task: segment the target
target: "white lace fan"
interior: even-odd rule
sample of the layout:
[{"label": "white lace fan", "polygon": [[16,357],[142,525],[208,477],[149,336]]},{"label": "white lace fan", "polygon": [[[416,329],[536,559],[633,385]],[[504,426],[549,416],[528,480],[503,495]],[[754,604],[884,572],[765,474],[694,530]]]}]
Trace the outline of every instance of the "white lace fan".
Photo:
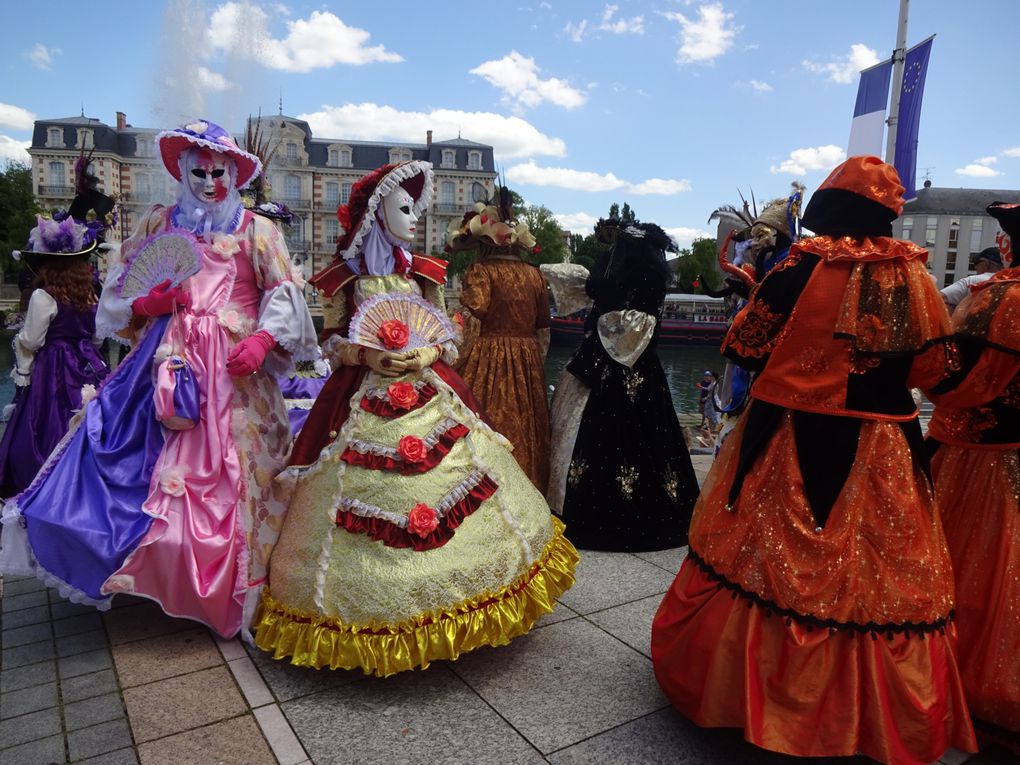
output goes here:
[{"label": "white lace fan", "polygon": [[[349,341],[370,348],[399,352],[440,344],[456,338],[457,332],[452,322],[436,307],[417,295],[399,293],[374,296],[361,305],[351,321],[349,332]],[[387,348],[379,336],[384,322],[396,320],[408,328],[408,339],[406,344],[397,348]]]},{"label": "white lace fan", "polygon": [[200,270],[201,254],[194,237],[182,232],[167,232],[155,235],[143,241],[125,263],[124,271],[118,281],[117,289],[119,297],[130,301],[148,294],[152,288],[168,280],[173,288]]}]

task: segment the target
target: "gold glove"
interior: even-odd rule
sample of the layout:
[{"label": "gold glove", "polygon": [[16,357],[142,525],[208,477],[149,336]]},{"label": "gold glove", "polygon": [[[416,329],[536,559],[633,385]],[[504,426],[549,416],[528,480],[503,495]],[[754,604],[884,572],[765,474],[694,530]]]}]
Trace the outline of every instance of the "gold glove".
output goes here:
[{"label": "gold glove", "polygon": [[381,375],[387,377],[397,377],[404,373],[406,369],[405,355],[367,348],[359,345],[348,344],[341,347],[336,356],[342,365],[355,366],[367,366]]},{"label": "gold glove", "polygon": [[406,369],[410,371],[418,371],[424,368],[429,367],[439,359],[442,353],[441,346],[429,346],[416,349],[410,352],[405,355],[406,365]]}]

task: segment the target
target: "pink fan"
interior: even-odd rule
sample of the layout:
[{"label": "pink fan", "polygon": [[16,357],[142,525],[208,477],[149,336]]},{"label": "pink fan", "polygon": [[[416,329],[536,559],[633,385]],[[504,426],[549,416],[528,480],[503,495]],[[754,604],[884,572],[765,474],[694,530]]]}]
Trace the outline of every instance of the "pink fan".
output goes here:
[{"label": "pink fan", "polygon": [[351,322],[349,330],[349,341],[370,348],[397,352],[441,344],[456,337],[456,330],[452,322],[437,308],[417,295],[399,293],[374,296],[361,305]]},{"label": "pink fan", "polygon": [[182,281],[200,270],[201,254],[194,236],[182,232],[168,232],[157,234],[144,240],[125,262],[124,270],[117,283],[117,294],[122,298],[129,301],[148,294],[153,287],[169,280],[172,286],[178,286]]}]

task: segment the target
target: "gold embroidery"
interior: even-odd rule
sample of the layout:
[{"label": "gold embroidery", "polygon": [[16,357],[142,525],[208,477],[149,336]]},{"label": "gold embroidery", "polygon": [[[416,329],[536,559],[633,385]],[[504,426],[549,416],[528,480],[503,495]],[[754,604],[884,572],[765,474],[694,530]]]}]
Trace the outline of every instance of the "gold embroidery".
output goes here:
[{"label": "gold embroidery", "polygon": [[624,499],[629,500],[633,498],[634,485],[638,479],[639,473],[637,468],[621,466],[616,479],[620,486],[620,492]]},{"label": "gold embroidery", "polygon": [[569,467],[567,480],[569,485],[573,488],[577,487],[582,479],[588,467],[586,461],[582,460],[577,461],[572,460]]},{"label": "gold embroidery", "polygon": [[816,346],[809,346],[800,353],[797,360],[797,364],[800,370],[806,375],[814,376],[822,374],[828,370],[829,366],[829,360],[824,349]]},{"label": "gold embroidery", "polygon": [[675,502],[678,498],[679,480],[672,468],[667,466],[667,470],[665,476],[665,480],[663,486],[668,496]]},{"label": "gold embroidery", "polygon": [[625,374],[624,384],[626,392],[631,402],[634,402],[639,389],[643,383],[643,378],[639,373],[628,370]]},{"label": "gold embroidery", "polygon": [[772,351],[786,319],[784,314],[770,311],[764,301],[756,299],[736,319],[726,343],[738,354],[745,357],[760,358]]}]

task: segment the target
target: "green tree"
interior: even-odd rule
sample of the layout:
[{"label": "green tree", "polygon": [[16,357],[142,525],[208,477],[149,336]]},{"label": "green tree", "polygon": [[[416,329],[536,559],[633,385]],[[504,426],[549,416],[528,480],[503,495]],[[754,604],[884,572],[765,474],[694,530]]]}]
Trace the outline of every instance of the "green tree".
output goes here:
[{"label": "green tree", "polygon": [[620,216],[620,206],[615,202],[611,204],[609,211],[609,219],[618,219]]},{"label": "green tree", "polygon": [[590,271],[594,265],[604,248],[597,240],[594,233],[584,236],[577,234],[572,234],[570,238],[570,247],[572,255],[572,262],[576,263],[581,265]]},{"label": "green tree", "polygon": [[0,172],[0,267],[5,275],[12,275],[18,272],[24,267],[23,262],[15,261],[11,256],[12,250],[23,249],[26,245],[29,233],[35,224],[35,215],[38,209],[32,193],[32,175],[30,166],[23,163],[11,161]]},{"label": "green tree", "polygon": [[625,202],[620,212],[620,218],[623,223],[632,223],[637,219],[629,204]]},{"label": "green tree", "polygon": [[550,209],[541,205],[527,205],[519,218],[528,223],[529,230],[536,239],[538,251],[523,257],[534,265],[563,262],[566,258],[567,250],[564,240],[563,232]]},{"label": "green tree", "polygon": [[693,241],[690,248],[681,249],[679,257],[670,262],[674,273],[676,287],[684,292],[701,293],[701,278],[705,275],[714,273],[716,254],[716,240],[709,238],[698,238]]}]

